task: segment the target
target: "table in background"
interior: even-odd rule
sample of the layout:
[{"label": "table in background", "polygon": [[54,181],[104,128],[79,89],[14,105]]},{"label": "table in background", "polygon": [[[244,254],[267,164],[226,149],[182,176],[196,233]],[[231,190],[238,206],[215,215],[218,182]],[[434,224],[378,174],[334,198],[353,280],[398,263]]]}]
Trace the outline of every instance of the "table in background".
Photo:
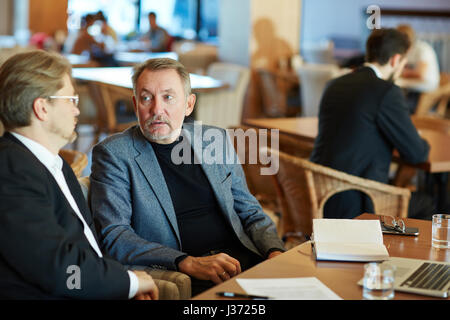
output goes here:
[{"label": "table in background", "polygon": [[[279,129],[281,133],[284,133],[303,141],[314,142],[318,134],[318,117],[297,117],[295,118],[273,118],[247,119],[243,121],[243,124],[253,127],[267,129]],[[450,140],[450,135],[445,133],[427,128],[421,128],[419,125],[417,128],[420,132],[421,137],[428,141],[431,146],[428,161],[413,166],[431,173],[446,172],[450,171]],[[398,155],[398,153],[394,152],[393,160],[397,161],[401,161]],[[412,120],[414,124],[415,118],[413,115]]]},{"label": "table in background", "polygon": [[178,54],[174,52],[116,52],[114,55],[114,59],[121,65],[127,66],[132,65],[143,62],[149,59],[162,58],[170,58],[178,61]]},{"label": "table in background", "polygon": [[[343,299],[350,300],[362,300],[362,288],[357,283],[363,276],[363,271],[364,262],[316,261],[309,241],[308,241],[272,259],[267,260],[253,267],[231,279],[212,288],[194,297],[193,300],[223,300],[227,298],[216,297],[216,292],[225,291],[245,293],[243,289],[237,283],[236,278],[259,278],[281,278],[316,277]],[[407,226],[419,228],[420,233],[418,237],[391,235],[383,235],[384,243],[391,257],[399,257],[421,259],[437,261],[450,261],[450,250],[432,248],[431,243],[431,221],[408,219],[404,219]],[[396,291],[394,299],[409,299],[413,300],[422,299],[442,299],[427,296],[405,293]],[[355,219],[380,219],[380,215],[364,214]]]},{"label": "table in background", "polygon": [[[429,180],[426,184],[427,192],[434,196],[434,188],[433,184],[437,183],[438,192],[437,201],[438,209],[445,208],[448,196],[447,194],[448,174],[450,171],[450,134],[440,131],[432,129],[429,123],[424,127],[417,121],[417,117],[413,116],[411,118],[416,127],[419,131],[420,136],[426,140],[430,145],[430,149],[429,156],[426,162],[413,165],[403,161],[395,149],[392,160],[402,165],[416,168],[424,170],[425,172],[437,174],[434,182]],[[253,127],[264,129],[278,129],[283,133],[303,141],[313,143],[318,135],[318,124],[319,122],[317,117],[296,117],[294,118],[271,118],[249,119],[244,120],[243,124]],[[439,118],[435,121],[447,121]]]},{"label": "table in background", "polygon": [[[116,86],[132,90],[132,67],[108,67],[104,68],[73,68],[72,71],[73,78],[79,80],[101,82],[112,86]],[[226,82],[211,77],[191,73],[190,76],[192,91],[195,92],[209,91],[229,87]],[[130,98],[132,94],[132,91],[130,91]]]}]

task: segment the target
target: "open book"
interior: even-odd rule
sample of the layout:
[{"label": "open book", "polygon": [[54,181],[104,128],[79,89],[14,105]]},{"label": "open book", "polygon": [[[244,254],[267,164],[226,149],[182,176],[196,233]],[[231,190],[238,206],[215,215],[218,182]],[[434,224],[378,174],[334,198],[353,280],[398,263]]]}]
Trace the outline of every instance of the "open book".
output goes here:
[{"label": "open book", "polygon": [[357,261],[380,261],[389,259],[389,255],[387,250],[383,243],[383,238],[380,221],[378,220],[361,220],[339,219],[313,219],[313,238],[316,255],[317,260]]}]

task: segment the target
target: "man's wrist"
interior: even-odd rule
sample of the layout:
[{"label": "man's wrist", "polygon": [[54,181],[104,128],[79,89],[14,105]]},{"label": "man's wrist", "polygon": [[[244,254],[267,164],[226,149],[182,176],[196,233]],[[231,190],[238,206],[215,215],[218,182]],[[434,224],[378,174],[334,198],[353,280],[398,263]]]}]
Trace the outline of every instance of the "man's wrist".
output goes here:
[{"label": "man's wrist", "polygon": [[176,258],[175,260],[175,264],[177,271],[181,271],[179,265],[182,261],[188,257],[188,256],[189,255],[186,254],[182,255]]}]

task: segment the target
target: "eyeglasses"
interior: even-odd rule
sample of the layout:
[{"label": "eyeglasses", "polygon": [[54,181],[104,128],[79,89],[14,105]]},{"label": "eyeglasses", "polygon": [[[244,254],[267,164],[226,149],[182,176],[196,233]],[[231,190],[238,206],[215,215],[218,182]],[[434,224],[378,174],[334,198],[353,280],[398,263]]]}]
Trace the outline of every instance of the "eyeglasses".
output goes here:
[{"label": "eyeglasses", "polygon": [[79,103],[79,96],[77,95],[75,96],[48,96],[49,99],[67,99],[69,100],[77,107]]},{"label": "eyeglasses", "polygon": [[396,220],[394,217],[391,217],[392,220],[391,225],[387,224],[384,220],[385,220],[385,217],[383,217],[383,218],[381,221],[382,226],[387,230],[391,231],[395,231],[401,233],[405,233],[406,226],[405,225],[404,221],[401,219]]}]

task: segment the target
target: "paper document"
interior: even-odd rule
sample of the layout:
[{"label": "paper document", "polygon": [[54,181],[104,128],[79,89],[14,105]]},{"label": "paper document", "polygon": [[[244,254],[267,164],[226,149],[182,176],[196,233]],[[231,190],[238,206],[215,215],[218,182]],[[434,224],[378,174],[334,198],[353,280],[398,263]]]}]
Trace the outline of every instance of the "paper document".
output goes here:
[{"label": "paper document", "polygon": [[281,278],[259,279],[236,279],[239,285],[245,290],[247,294],[267,296],[272,299],[281,300],[343,300],[341,298],[319,280],[314,277],[309,277],[305,278]]},{"label": "paper document", "polygon": [[340,219],[313,219],[313,227],[314,249],[316,254],[317,260],[359,261],[378,261],[387,260],[389,256],[388,252],[383,243],[383,237],[380,220],[362,220]]}]

